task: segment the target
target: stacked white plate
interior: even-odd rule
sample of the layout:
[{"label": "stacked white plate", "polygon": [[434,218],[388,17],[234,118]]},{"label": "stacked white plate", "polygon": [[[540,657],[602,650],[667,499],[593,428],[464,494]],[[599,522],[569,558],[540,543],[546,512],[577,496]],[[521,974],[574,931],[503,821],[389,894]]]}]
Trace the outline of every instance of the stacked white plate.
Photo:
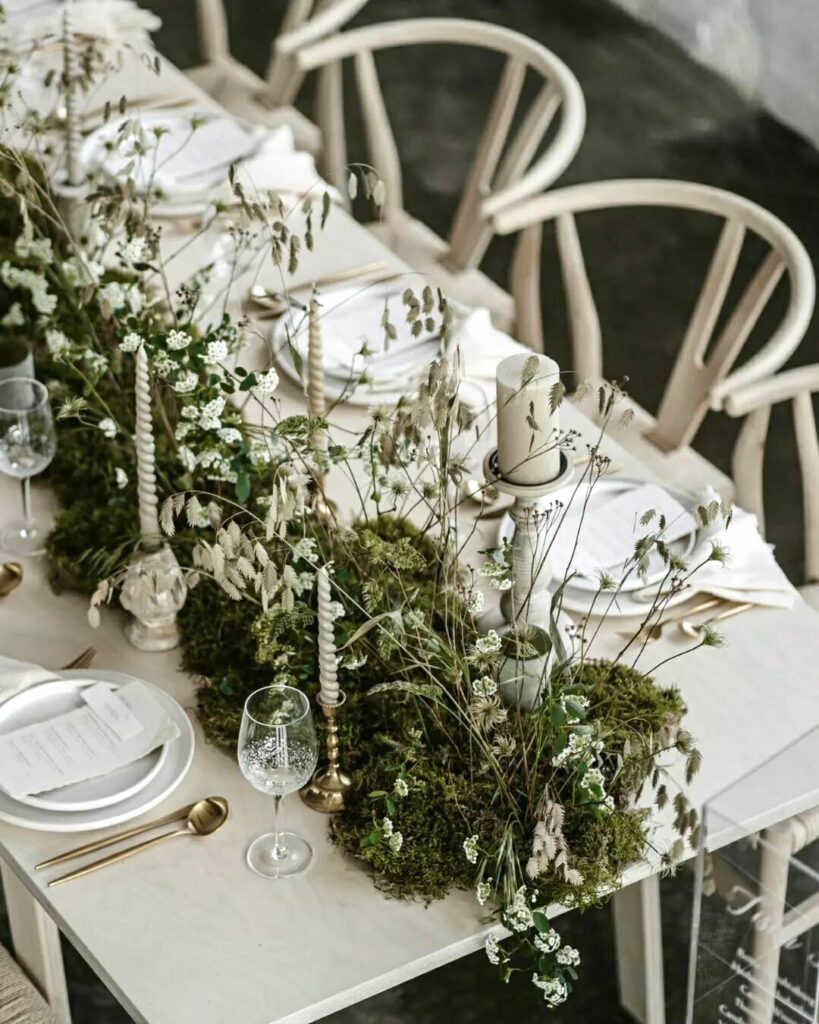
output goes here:
[{"label": "stacked white plate", "polygon": [[152,212],[158,216],[190,216],[202,210],[226,179],[230,166],[252,155],[267,137],[266,130],[214,112],[187,108],[181,111],[147,111],[108,121],[89,134],[80,150],[80,159],[86,170],[95,172],[110,180],[131,180],[139,193],[149,189],[161,192],[164,202],[152,202]]},{"label": "stacked white plate", "polygon": [[[556,564],[560,559],[552,559],[553,589],[571,572],[575,572],[563,590],[563,610],[581,614],[587,614],[596,596],[595,613],[615,617],[643,616],[657,595],[668,573],[668,567],[655,550],[650,556],[647,572],[643,577],[632,571],[619,587],[616,599],[612,601],[613,592],[600,592],[600,573],[583,575],[571,564]],[[575,494],[576,485],[572,484],[550,496],[549,500],[562,501],[566,507],[563,520],[559,528],[561,535],[572,540],[579,535],[579,546],[583,543],[581,517],[601,507],[628,490],[645,486],[646,481],[619,478],[609,480],[601,479],[594,484],[587,503],[582,494]],[[668,544],[669,549],[686,560],[706,541],[702,529],[695,527],[688,533]],[[687,510],[698,504],[692,496],[664,485],[664,490]],[[663,600],[667,608],[691,600],[690,590],[683,590]],[[499,539],[507,538],[511,541],[514,534],[514,525],[508,514],[500,523]],[[625,574],[622,563],[600,566],[619,584]]]},{"label": "stacked white plate", "polygon": [[[142,681],[178,728],[179,736],[140,759],[109,774],[38,794],[15,798],[0,790],[0,819],[15,825],[44,831],[65,832],[85,831],[119,824],[148,811],[167,797],[182,781],[191,765],[194,748],[194,734],[189,718],[177,702],[153,684]],[[34,685],[7,699],[0,707],[0,734],[48,720],[84,706],[82,689],[103,681],[116,688],[134,682],[134,677],[117,671],[61,671],[58,679]]]},{"label": "stacked white plate", "polygon": [[[416,337],[412,335],[402,298],[404,286],[391,282],[376,284],[360,281],[321,293],[321,325],[327,397],[334,401],[341,399],[355,405],[392,404],[417,386],[430,363],[440,352],[441,343],[438,334],[423,331]],[[305,365],[307,356],[307,317],[294,306],[292,315],[280,317],[273,328],[273,349],[279,364],[285,374],[298,382],[303,379],[297,364]],[[399,336],[387,343],[382,320],[385,308]]]}]

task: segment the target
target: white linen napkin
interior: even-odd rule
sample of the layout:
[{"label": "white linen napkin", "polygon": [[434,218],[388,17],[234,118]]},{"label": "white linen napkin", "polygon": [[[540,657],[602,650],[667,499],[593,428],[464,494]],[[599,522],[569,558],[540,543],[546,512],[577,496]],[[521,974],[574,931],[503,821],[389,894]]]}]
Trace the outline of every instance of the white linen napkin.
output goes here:
[{"label": "white linen napkin", "polygon": [[30,686],[57,678],[53,672],[35,664],[21,661],[0,655],[0,703]]},{"label": "white linen napkin", "polygon": [[695,589],[733,602],[757,604],[770,607],[791,608],[796,601],[797,592],[775,559],[772,548],[759,534],[757,520],[753,514],[737,508],[728,528],[712,532],[691,556],[689,563],[694,564],[707,557],[711,540],[717,541],[727,549],[729,557],[725,564],[715,561],[709,562],[695,573],[691,581]]},{"label": "white linen napkin", "polygon": [[[72,7],[72,20],[75,33],[100,39],[142,41],[150,33],[160,29],[162,20],[153,12],[140,7],[131,0],[74,0]],[[63,4],[50,0],[5,0],[8,21],[13,31],[15,45],[19,45],[30,40],[42,40],[49,37],[60,37],[62,32]]]},{"label": "white linen napkin", "polygon": [[[314,159],[309,153],[297,150],[292,130],[287,124],[272,130],[255,152],[237,166],[236,177],[249,196],[263,192],[300,196],[309,194],[320,195],[328,191],[334,201],[339,201],[338,191],[324,181],[317,170]],[[223,198],[228,202],[232,197],[229,186],[225,185]]]}]

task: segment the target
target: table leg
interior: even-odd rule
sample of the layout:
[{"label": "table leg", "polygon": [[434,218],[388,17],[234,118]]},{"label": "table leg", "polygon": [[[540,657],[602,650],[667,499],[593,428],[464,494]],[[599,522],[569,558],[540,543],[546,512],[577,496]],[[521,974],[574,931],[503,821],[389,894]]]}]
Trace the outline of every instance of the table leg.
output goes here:
[{"label": "table leg", "polygon": [[615,894],[612,899],[619,993],[622,1007],[642,1024],[665,1024],[665,1006],[660,905],[659,877],[655,875],[626,887]]},{"label": "table leg", "polygon": [[58,1024],[71,1024],[71,1016],[58,927],[8,866],[0,860],[0,872],[10,924],[14,957],[47,1001]]}]

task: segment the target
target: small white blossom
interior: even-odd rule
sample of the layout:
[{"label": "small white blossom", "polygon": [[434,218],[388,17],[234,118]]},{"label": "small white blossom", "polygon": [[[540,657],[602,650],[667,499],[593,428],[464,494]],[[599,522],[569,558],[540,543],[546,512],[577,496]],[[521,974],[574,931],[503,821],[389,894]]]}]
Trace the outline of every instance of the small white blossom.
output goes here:
[{"label": "small white blossom", "polygon": [[476,888],[476,898],[479,905],[483,906],[491,896],[492,891],[491,880],[479,883]]},{"label": "small white blossom", "polygon": [[242,441],[242,436],[241,431],[234,427],[225,427],[218,430],[218,435],[220,439],[227,444],[236,444]]},{"label": "small white blossom", "polygon": [[120,490],[126,487],[128,483],[128,474],[120,467],[116,467],[115,472],[115,481],[116,485]]},{"label": "small white blossom", "polygon": [[501,639],[495,630],[489,630],[486,635],[477,639],[474,645],[480,654],[493,654],[498,652],[501,647]]},{"label": "small white blossom", "polygon": [[405,779],[400,777],[395,780],[394,789],[395,795],[402,798],[407,796],[409,792],[409,788]]},{"label": "small white blossom", "polygon": [[164,378],[170,372],[178,365],[170,358],[166,352],[159,350],[154,354],[152,362],[154,371],[157,375]]},{"label": "small white blossom", "polygon": [[126,304],[127,298],[125,289],[120,282],[113,281],[106,284],[100,288],[99,293],[100,299],[105,302],[115,311],[122,309]]},{"label": "small white blossom", "polygon": [[66,356],[71,348],[71,343],[69,338],[61,331],[57,329],[48,329],[45,334],[46,343],[50,353],[56,360]]},{"label": "small white blossom", "polygon": [[108,416],[99,421],[98,428],[103,433],[106,438],[113,439],[117,433],[117,426],[114,420]]},{"label": "small white blossom", "polygon": [[25,323],[25,318],[20,302],[14,302],[0,321],[0,326],[8,328],[8,327],[23,326]]},{"label": "small white blossom", "polygon": [[108,361],[105,355],[90,348],[85,348],[81,354],[83,360],[93,372],[100,375],[104,373],[108,365]]},{"label": "small white blossom", "polygon": [[580,781],[580,786],[585,789],[588,789],[596,785],[603,787],[604,783],[604,777],[602,772],[596,768],[591,768],[585,772],[584,776]]},{"label": "small white blossom", "polygon": [[257,375],[256,390],[263,394],[269,394],[275,391],[279,384],[279,376],[275,368],[271,368],[263,373]]},{"label": "small white blossom", "polygon": [[180,394],[185,394],[189,393],[195,389],[198,383],[198,376],[193,370],[183,370],[177,377],[172,386],[174,391]]},{"label": "small white blossom", "polygon": [[302,559],[311,562],[315,562],[318,556],[318,551],[316,542],[313,538],[303,537],[293,546],[293,556],[296,561]]},{"label": "small white blossom", "polygon": [[485,949],[487,957],[490,963],[497,966],[500,962],[500,951],[498,939],[495,936],[491,935],[487,939],[485,945]]},{"label": "small white blossom", "polygon": [[537,950],[547,954],[555,951],[560,947],[561,941],[561,937],[555,929],[551,929],[547,932],[537,934],[534,939],[534,944]]},{"label": "small white blossom", "polygon": [[492,697],[497,691],[497,685],[494,679],[489,676],[484,676],[472,682],[472,690],[476,697]]},{"label": "small white blossom", "polygon": [[390,836],[388,842],[391,851],[396,854],[401,850],[403,843],[403,834],[399,831],[395,831]]},{"label": "small white blossom", "polygon": [[15,251],[16,255],[23,259],[32,258],[43,264],[50,264],[53,260],[53,251],[51,239],[45,238],[28,238],[24,235],[20,235],[15,242]]},{"label": "small white blossom", "polygon": [[477,589],[473,589],[468,596],[466,603],[466,607],[469,612],[474,614],[483,610],[485,603],[485,596],[483,592]]},{"label": "small white blossom", "polygon": [[144,238],[134,237],[122,243],[119,248],[119,255],[121,260],[126,263],[131,264],[144,261],[147,254],[147,248]]},{"label": "small white blossom", "polygon": [[220,417],[225,405],[225,398],[220,396],[206,403],[202,408],[199,418],[199,424],[202,429],[207,430],[219,430],[221,427],[221,421]]},{"label": "small white blossom", "polygon": [[381,828],[384,836],[389,837],[393,834],[394,828],[392,820],[387,817],[383,817],[381,824]]},{"label": "small white blossom", "polygon": [[126,334],[120,342],[119,346],[122,351],[130,353],[135,352],[140,348],[144,340],[140,334],[132,331]]},{"label": "small white blossom", "polygon": [[211,365],[221,363],[228,355],[228,344],[223,340],[219,339],[208,343],[204,359],[205,363]]},{"label": "small white blossom", "polygon": [[188,472],[192,472],[195,470],[197,462],[196,456],[190,448],[186,446],[181,446],[178,450],[178,456],[181,463]]},{"label": "small white blossom", "polygon": [[345,610],[343,603],[339,601],[331,601],[329,607],[332,618],[334,621],[344,616]]},{"label": "small white blossom", "polygon": [[557,952],[556,956],[557,962],[563,966],[570,966],[574,967],[580,964],[581,958],[578,950],[571,946],[566,945]]},{"label": "small white blossom", "polygon": [[544,992],[544,999],[548,1006],[553,1007],[565,1002],[568,995],[568,988],[563,978],[559,977],[552,978],[544,977],[542,978],[535,973],[532,978],[533,984]]},{"label": "small white blossom", "polygon": [[477,862],[478,856],[478,848],[479,836],[475,834],[464,840],[463,845],[464,854],[469,863],[474,864]]},{"label": "small white blossom", "polygon": [[504,912],[505,922],[513,931],[520,932],[528,931],[533,925],[534,921],[531,909],[528,905],[526,895],[526,886],[521,886],[517,891],[511,904],[507,905]]},{"label": "small white blossom", "polygon": [[170,350],[179,351],[187,348],[191,340],[190,336],[186,332],[175,329],[168,332],[166,340],[167,345]]}]

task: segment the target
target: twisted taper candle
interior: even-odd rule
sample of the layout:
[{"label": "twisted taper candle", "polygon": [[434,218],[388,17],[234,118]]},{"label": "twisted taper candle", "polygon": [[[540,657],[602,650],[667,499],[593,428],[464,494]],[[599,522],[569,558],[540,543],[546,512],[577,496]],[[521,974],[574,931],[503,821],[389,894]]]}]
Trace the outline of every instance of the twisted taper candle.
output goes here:
[{"label": "twisted taper candle", "polygon": [[[307,391],[308,412],[311,418],[325,419],[327,411],[325,388],[323,350],[319,312],[319,304],[314,291],[309,304],[308,313]],[[312,439],[315,447],[323,456],[327,451],[327,435],[325,430],[315,431]]]},{"label": "twisted taper candle", "polygon": [[158,547],[162,543],[158,517],[158,505],[155,468],[155,450],[151,409],[152,402],[148,358],[145,348],[141,345],[136,355],[136,376],[135,383],[136,405],[136,437],[139,517],[143,545],[149,549]]},{"label": "twisted taper candle", "polygon": [[331,587],[328,569],[322,566],[317,573],[318,650],[320,693],[323,704],[332,705],[338,703],[339,691],[337,672],[338,661],[335,647]]},{"label": "twisted taper candle", "polygon": [[63,0],[62,34],[63,38],[63,72],[65,96],[65,155],[67,184],[75,187],[82,183],[82,173],[79,158],[81,142],[81,128],[79,118],[77,94],[78,64],[77,47],[73,24],[72,0]]}]

